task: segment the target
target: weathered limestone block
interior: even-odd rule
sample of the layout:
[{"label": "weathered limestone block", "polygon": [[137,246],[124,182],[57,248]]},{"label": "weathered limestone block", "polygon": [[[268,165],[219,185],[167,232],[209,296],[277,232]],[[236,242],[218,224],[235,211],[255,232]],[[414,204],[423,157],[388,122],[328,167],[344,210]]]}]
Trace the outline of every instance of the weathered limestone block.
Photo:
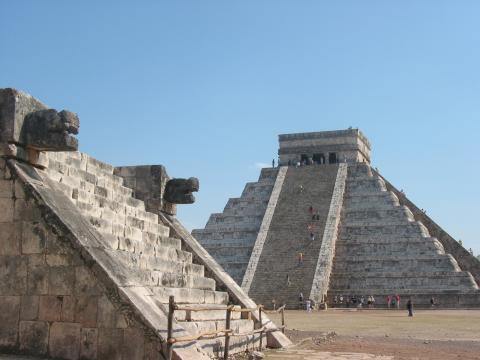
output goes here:
[{"label": "weathered limestone block", "polygon": [[16,346],[19,328],[18,327],[19,322],[20,306],[20,296],[3,296],[4,292],[0,292],[0,351],[4,350],[12,349]]},{"label": "weathered limestone block", "polygon": [[98,305],[97,307],[98,300],[98,296],[94,296],[88,295],[90,296],[76,296],[75,315],[75,322],[80,323],[84,327],[95,327],[97,323],[97,319]]},{"label": "weathered limestone block", "polygon": [[44,321],[20,321],[19,330],[19,335],[20,351],[32,354],[41,355],[46,355],[48,348],[49,323]]},{"label": "weathered limestone block", "polygon": [[95,328],[81,328],[80,347],[80,359],[97,359],[97,348],[98,330]]},{"label": "weathered limestone block", "polygon": [[100,328],[98,330],[98,346],[97,350],[99,359],[122,359],[122,353],[123,347],[120,345],[124,343],[123,329]]},{"label": "weathered limestone block", "polygon": [[2,209],[2,211],[0,211],[0,224],[6,222],[13,222],[14,216],[14,199],[12,198],[0,198],[0,209]]},{"label": "weathered limestone block", "polygon": [[39,309],[40,297],[36,295],[32,295],[34,296],[22,296],[21,299],[20,320],[38,320]]},{"label": "weathered limestone block", "polygon": [[26,293],[27,289],[27,258],[18,256],[0,256],[0,295],[22,295]]},{"label": "weathered limestone block", "polygon": [[50,328],[49,347],[49,352],[52,357],[68,360],[75,360],[79,359],[81,335],[81,325],[76,323],[60,322],[53,322]]}]

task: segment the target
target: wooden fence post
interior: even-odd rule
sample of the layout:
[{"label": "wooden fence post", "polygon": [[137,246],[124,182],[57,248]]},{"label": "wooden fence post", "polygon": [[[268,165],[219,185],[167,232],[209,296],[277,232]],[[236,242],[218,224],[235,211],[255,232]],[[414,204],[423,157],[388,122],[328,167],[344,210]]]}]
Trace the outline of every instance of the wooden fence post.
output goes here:
[{"label": "wooden fence post", "polygon": [[[262,305],[260,305],[259,308],[259,318],[260,328],[264,327],[263,326],[262,317]],[[260,351],[262,351],[263,334],[263,331],[260,331]]]},{"label": "wooden fence post", "polygon": [[224,355],[224,360],[228,360],[229,352],[230,332],[229,332],[231,325],[231,320],[232,306],[229,305],[227,308],[226,317],[226,324],[225,331],[226,329],[225,336]]},{"label": "wooden fence post", "polygon": [[174,316],[175,306],[174,296],[169,296],[169,302],[168,323],[167,344],[167,352],[166,356],[167,360],[171,360],[172,358],[172,351],[173,343],[171,343],[171,341],[173,333],[173,320]]}]

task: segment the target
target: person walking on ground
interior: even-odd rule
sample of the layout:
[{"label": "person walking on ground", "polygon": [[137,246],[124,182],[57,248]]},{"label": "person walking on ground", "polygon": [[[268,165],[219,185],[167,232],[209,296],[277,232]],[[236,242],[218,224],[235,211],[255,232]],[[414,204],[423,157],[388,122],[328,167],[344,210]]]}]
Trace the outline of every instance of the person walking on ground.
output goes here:
[{"label": "person walking on ground", "polygon": [[392,299],[390,295],[388,295],[387,298],[387,306],[389,310],[391,306],[391,303]]},{"label": "person walking on ground", "polygon": [[408,315],[409,317],[413,317],[413,304],[411,298],[409,298],[409,300],[407,302]]},{"label": "person walking on ground", "polygon": [[373,295],[371,296],[372,308],[376,307],[375,306],[375,299]]},{"label": "person walking on ground", "polygon": [[305,303],[306,309],[307,312],[311,312],[311,300],[309,299],[307,299]]},{"label": "person walking on ground", "polygon": [[397,309],[400,309],[400,297],[397,293],[396,298]]},{"label": "person walking on ground", "polygon": [[299,298],[300,308],[304,307],[303,306],[304,297],[302,292],[299,293]]},{"label": "person walking on ground", "polygon": [[435,301],[433,295],[430,300],[431,307],[434,307],[435,305]]}]

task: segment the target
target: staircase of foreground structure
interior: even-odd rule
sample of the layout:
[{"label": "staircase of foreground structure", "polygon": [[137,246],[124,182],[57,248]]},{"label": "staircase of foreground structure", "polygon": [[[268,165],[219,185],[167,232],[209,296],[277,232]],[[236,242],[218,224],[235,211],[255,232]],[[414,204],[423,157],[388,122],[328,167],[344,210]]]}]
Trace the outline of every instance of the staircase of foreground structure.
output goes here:
[{"label": "staircase of foreground structure", "polygon": [[275,168],[263,168],[257,182],[247,183],[240,198],[232,198],[228,200],[223,212],[211,215],[204,229],[194,229],[192,234],[238,284],[241,284],[258,234],[260,229],[277,176],[279,170]]},{"label": "staircase of foreground structure", "polygon": [[[171,229],[160,222],[157,214],[146,212],[144,202],[132,197],[132,190],[123,185],[123,178],[113,175],[113,167],[78,152],[49,153],[49,166],[46,172],[49,179],[54,180],[64,194],[73,201],[82,216],[100,233],[110,260],[121,273],[125,274],[127,286],[145,287],[154,303],[165,305],[171,295],[175,296],[175,301],[180,304],[198,305],[204,307],[226,308],[230,301],[227,291],[218,291],[216,281],[206,276],[204,265],[193,263],[192,253],[182,250],[182,240],[171,236]],[[179,311],[175,313],[177,323],[191,335],[203,332],[225,329],[225,310],[193,312]],[[258,345],[259,335],[230,338],[230,348],[232,353],[243,351]],[[223,351],[224,338],[211,340],[202,340],[196,343],[206,354],[217,355]],[[249,332],[255,327],[252,320],[240,318],[240,313],[232,313],[231,328],[237,333]],[[157,307],[154,311],[162,311],[162,307]]]},{"label": "staircase of foreground structure", "polygon": [[470,273],[461,270],[453,256],[445,253],[443,246],[436,238],[430,236],[426,227],[415,219],[408,207],[400,205],[397,197],[393,192],[387,191],[383,178],[373,174],[369,164],[349,164],[348,174],[340,234],[335,251],[334,265],[328,295],[330,302],[334,296],[375,296],[377,304],[384,305],[386,296],[399,293],[403,297],[413,296],[416,305],[429,305],[431,295],[443,306],[478,306],[480,298],[478,287]]},{"label": "staircase of foreground structure", "polygon": [[[271,305],[273,299],[279,304],[286,304],[288,308],[298,308],[299,304],[298,300],[299,294],[303,293],[305,300],[310,295],[325,228],[333,191],[338,171],[338,165],[317,165],[296,168],[288,167],[284,181],[268,232],[248,294],[258,303]],[[299,252],[304,254],[303,262],[299,263]],[[315,240],[310,240],[310,232],[314,232]],[[308,210],[313,207],[313,214]],[[313,225],[312,231],[308,226]],[[311,219],[315,214],[315,220]]]}]

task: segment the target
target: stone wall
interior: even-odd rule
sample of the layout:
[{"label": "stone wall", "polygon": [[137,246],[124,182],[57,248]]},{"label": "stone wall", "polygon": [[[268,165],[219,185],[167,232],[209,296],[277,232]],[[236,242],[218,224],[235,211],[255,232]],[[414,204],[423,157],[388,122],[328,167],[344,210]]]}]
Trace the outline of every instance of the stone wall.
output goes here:
[{"label": "stone wall", "polygon": [[0,159],[0,260],[0,352],[30,354],[65,359],[161,359],[159,339],[136,319],[115,296],[105,288],[79,254],[61,234],[56,234],[43,218],[42,211],[24,189],[22,182],[13,178],[4,160]]}]

